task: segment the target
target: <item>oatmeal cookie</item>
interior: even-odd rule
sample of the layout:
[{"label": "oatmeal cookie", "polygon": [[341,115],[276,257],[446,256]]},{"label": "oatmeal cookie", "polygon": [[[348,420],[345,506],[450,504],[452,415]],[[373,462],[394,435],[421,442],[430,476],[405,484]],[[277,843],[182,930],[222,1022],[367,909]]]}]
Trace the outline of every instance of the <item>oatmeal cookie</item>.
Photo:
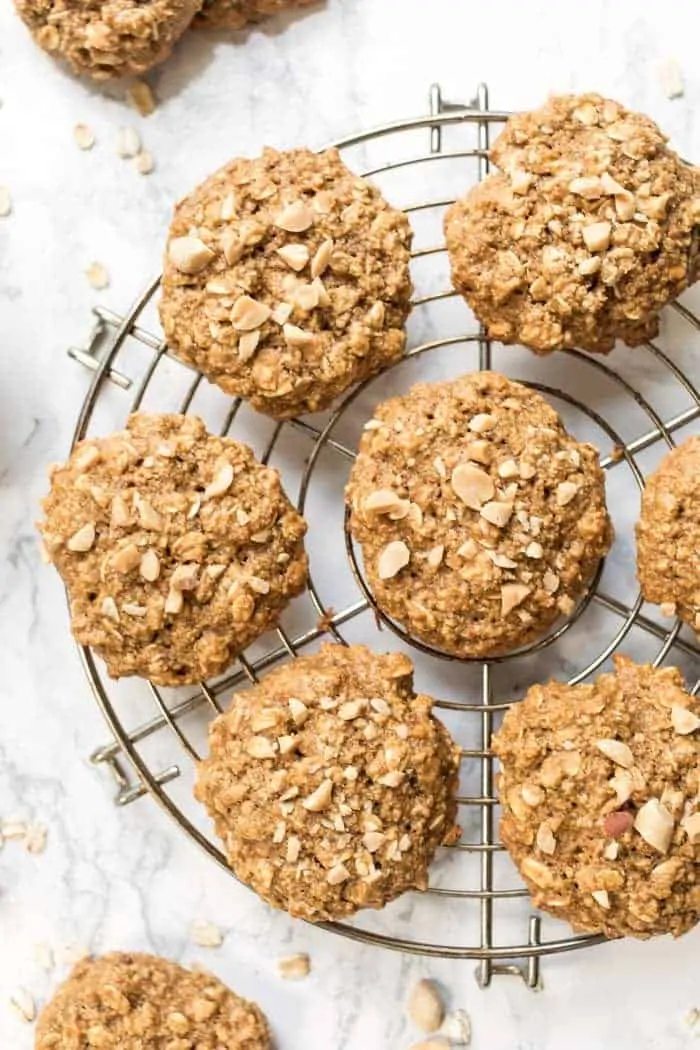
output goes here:
[{"label": "oatmeal cookie", "polygon": [[454,826],[459,753],[442,724],[431,716],[432,698],[413,693],[411,661],[403,654],[377,655],[362,646],[348,647],[329,644],[272,672],[256,686],[234,696],[230,711],[216,719],[210,729],[210,756],[200,764],[195,794],[210,812],[234,873],[270,904],[310,921],[341,919],[362,908],[379,908],[407,890],[427,888],[429,864],[439,844],[459,835]]},{"label": "oatmeal cookie", "polygon": [[500,834],[528,887],[536,906],[570,922],[577,931],[643,938],[666,933],[682,935],[700,920],[700,701],[686,693],[680,673],[675,668],[657,669],[617,656],[614,673],[604,674],[591,684],[572,686],[557,682],[531,687],[525,699],[510,709],[492,743],[501,764],[499,791],[503,812]]},{"label": "oatmeal cookie", "polygon": [[272,1044],[267,1021],[258,1006],[239,997],[214,976],[203,971],[192,972],[166,959],[141,953],[116,952],[79,962],[41,1013],[36,1030],[36,1050],[81,1050],[88,1047],[103,1050],[174,1050],[195,1047],[199,1050],[271,1050]]},{"label": "oatmeal cookie", "polygon": [[176,685],[204,679],[225,670],[241,650],[276,623],[286,604],[306,586],[307,560],[302,542],[307,525],[285,497],[277,471],[259,464],[248,447],[232,439],[210,436],[199,418],[189,416],[136,414],[130,417],[126,430],[103,438],[88,438],[77,445],[66,464],[53,468],[50,493],[43,503],[45,518],[39,526],[48,556],[58,570],[69,592],[72,632],[79,643],[93,647],[102,656],[112,677],[139,674],[158,684]]},{"label": "oatmeal cookie", "polygon": [[257,22],[283,11],[307,6],[312,3],[317,3],[319,0],[204,0],[202,9],[195,21],[195,25],[204,28],[229,29],[233,30],[243,28],[246,24]]},{"label": "oatmeal cookie", "polygon": [[637,569],[643,595],[647,601],[662,605],[663,611],[687,621],[700,635],[700,436],[693,436],[667,454],[658,468],[649,478],[643,494],[641,516],[637,526]]},{"label": "oatmeal cookie", "polygon": [[417,638],[459,657],[480,657],[501,654],[535,639],[562,613],[568,616],[612,542],[612,530],[606,509],[604,480],[595,449],[570,437],[554,409],[539,394],[496,373],[479,371],[451,381],[415,385],[407,394],[382,403],[365,429],[346,492],[352,536],[361,544],[366,577],[378,604]]},{"label": "oatmeal cookie", "polygon": [[267,148],[257,160],[237,159],[218,171],[176,207],[166,251],[160,315],[171,350],[229,393],[249,399],[255,408],[279,419],[326,408],[336,396],[402,355],[411,289],[409,270],[410,229],[404,214],[385,203],[378,190],[346,169],[335,149],[318,154],[302,149],[283,153]]},{"label": "oatmeal cookie", "polygon": [[454,284],[493,338],[505,343],[521,343],[541,353],[569,347],[604,353],[612,349],[617,338],[634,347],[658,333],[659,311],[698,278],[700,271],[700,171],[681,160],[667,145],[667,139],[650,119],[594,94],[551,98],[542,109],[511,117],[490,153],[500,172],[490,175],[446,212],[445,230]]},{"label": "oatmeal cookie", "polygon": [[174,44],[187,28],[201,6],[201,0],[15,0],[16,9],[39,45],[49,53],[66,61],[74,73],[100,80],[142,74],[168,57]]}]

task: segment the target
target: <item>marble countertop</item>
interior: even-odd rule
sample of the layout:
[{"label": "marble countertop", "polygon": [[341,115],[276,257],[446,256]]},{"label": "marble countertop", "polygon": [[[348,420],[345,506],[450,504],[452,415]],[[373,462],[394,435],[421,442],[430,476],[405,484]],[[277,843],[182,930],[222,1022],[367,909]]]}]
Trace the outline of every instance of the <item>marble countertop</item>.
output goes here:
[{"label": "marble countertop", "polygon": [[[92,748],[109,740],[67,633],[64,596],[56,576],[39,564],[33,527],[47,463],[64,456],[89,377],[65,356],[67,346],[84,341],[96,302],[122,311],[156,271],[171,203],[201,177],[236,153],[256,152],[262,145],[322,144],[354,130],[426,111],[429,84],[439,80],[447,97],[467,101],[480,80],[488,81],[493,106],[509,110],[539,103],[550,90],[596,89],[656,117],[684,156],[700,158],[700,125],[693,118],[700,99],[696,41],[685,0],[590,0],[585,6],[536,0],[338,0],[231,41],[222,36],[195,35],[150,80],[160,101],[156,113],[144,120],[125,107],[119,86],[100,89],[71,79],[37,51],[7,0],[0,7],[0,183],[12,191],[13,213],[0,221],[0,731],[0,820],[15,817],[48,827],[46,850],[33,855],[11,840],[0,851],[0,1047],[29,1050],[33,1033],[6,1005],[18,986],[45,1000],[72,950],[147,949],[187,962],[199,960],[266,1009],[281,1050],[401,1050],[419,1038],[405,1020],[403,1004],[410,986],[422,975],[439,979],[452,1006],[469,1010],[475,1050],[678,1050],[699,1044],[686,1013],[700,1004],[697,970],[700,930],[678,942],[617,943],[544,961],[544,990],[533,994],[519,979],[499,976],[485,992],[476,987],[473,962],[422,959],[356,944],[272,913],[195,848],[148,798],[117,810],[108,780],[87,761]],[[115,154],[115,135],[120,125],[136,126],[156,161],[155,172],[143,177]],[[278,957],[297,951],[310,952],[314,972],[303,983],[282,982],[275,971]],[[673,56],[685,74],[685,95],[670,101],[660,86],[656,67]],[[188,934],[193,919],[214,920],[227,934],[219,949],[197,948]],[[110,288],[95,293],[83,272],[96,259],[110,271]],[[98,141],[90,152],[77,150],[71,130],[78,121],[90,125]],[[51,945],[58,964],[51,974],[37,961],[36,944]],[[684,358],[696,384],[700,379],[698,357]]]}]

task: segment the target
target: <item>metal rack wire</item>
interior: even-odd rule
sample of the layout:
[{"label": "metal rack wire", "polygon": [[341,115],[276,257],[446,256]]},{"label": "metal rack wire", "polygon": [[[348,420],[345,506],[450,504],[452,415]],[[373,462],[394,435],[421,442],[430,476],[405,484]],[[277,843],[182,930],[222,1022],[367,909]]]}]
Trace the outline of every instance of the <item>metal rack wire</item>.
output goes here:
[{"label": "metal rack wire", "polygon": [[[224,678],[176,693],[139,681],[124,696],[89,650],[81,649],[82,662],[94,695],[112,732],[112,741],[92,754],[92,762],[108,769],[117,787],[116,803],[122,807],[149,793],[198,845],[228,871],[226,861],[186,790],[178,792],[201,754],[206,725],[233,688],[252,681],[279,661],[292,658],[325,636],[343,643],[361,618],[383,649],[388,636],[376,639],[377,628],[383,625],[421,662],[426,674],[437,679],[445,663],[457,668],[450,691],[472,679],[466,699],[440,701],[439,707],[468,738],[463,752],[462,811],[477,840],[464,838],[451,849],[444,873],[457,884],[439,878],[419,903],[429,910],[423,938],[418,905],[399,915],[394,905],[378,916],[343,924],[327,923],[324,928],[362,942],[425,955],[478,960],[477,979],[485,987],[495,975],[519,975],[533,988],[540,984],[540,957],[596,944],[600,937],[574,936],[553,920],[530,914],[527,893],[508,864],[496,833],[497,800],[490,737],[503,711],[524,675],[554,672],[556,652],[578,631],[573,647],[579,656],[580,638],[598,638],[603,615],[607,634],[585,666],[568,666],[568,681],[579,683],[602,667],[623,641],[631,646],[633,635],[656,650],[647,657],[659,665],[670,653],[697,669],[700,647],[675,624],[665,626],[643,612],[641,595],[618,597],[606,583],[603,566],[571,616],[527,648],[493,661],[456,661],[412,639],[376,606],[346,526],[345,544],[354,592],[337,612],[323,595],[328,581],[312,560],[312,577],[304,603],[313,620],[280,627],[272,644],[254,646]],[[567,388],[528,376],[526,381],[594,428],[612,447],[601,463],[610,474],[624,469],[638,497],[645,480],[641,458],[647,450],[673,445],[673,434],[700,419],[700,395],[691,381],[657,344],[649,343],[638,353],[666,392],[672,388],[681,400],[671,412],[658,410],[636,384],[605,360],[574,351],[559,355]],[[94,374],[73,435],[76,441],[100,425],[96,417],[112,386],[122,391],[110,408],[123,420],[126,412],[146,407],[155,389],[172,396],[170,366],[187,379],[176,410],[203,412],[197,401],[209,388],[202,376],[173,361],[161,337],[152,333],[146,319],[159,283],[156,279],[124,316],[97,307],[87,346],[70,348],[69,354]],[[450,163],[463,192],[470,164],[478,180],[487,173],[490,134],[508,115],[490,110],[484,84],[468,106],[444,102],[437,84],[430,90],[430,114],[354,135],[334,144],[346,154],[360,150],[364,172],[378,179],[398,173],[434,171],[437,164]],[[452,355],[451,367],[466,371],[465,359],[473,355],[479,368],[491,368],[496,354],[508,372],[514,351],[494,346],[475,325],[465,335],[460,316],[457,333],[415,342],[404,360],[378,379],[363,384],[320,422],[307,418],[277,424],[260,440],[261,419],[251,422],[261,460],[268,461],[288,446],[299,451],[299,507],[313,521],[313,487],[329,461],[331,474],[341,474],[352,461],[354,444],[346,434],[353,411],[363,420],[361,402],[406,369],[412,380],[436,354]],[[415,248],[414,265],[430,265],[429,275],[415,281],[429,289],[414,299],[414,316],[426,310],[426,328],[442,326],[433,312],[456,297],[435,269],[445,250],[442,241]],[[629,438],[578,394],[577,369],[630,402],[642,426]],[[435,932],[447,898],[475,923],[472,935],[461,935],[462,919],[451,922],[452,940]],[[227,399],[220,409],[219,431],[228,434],[248,411],[239,401]],[[699,339],[700,320],[684,306],[675,304],[675,319],[681,326],[681,340]],[[455,194],[407,205],[415,223],[428,213],[438,216]],[[508,919],[508,937],[497,937],[499,915],[513,901],[519,912]],[[446,139],[454,130],[469,136],[465,147],[446,149]],[[367,163],[369,146],[382,148],[382,163]],[[495,681],[502,665],[511,676],[507,687]]]}]

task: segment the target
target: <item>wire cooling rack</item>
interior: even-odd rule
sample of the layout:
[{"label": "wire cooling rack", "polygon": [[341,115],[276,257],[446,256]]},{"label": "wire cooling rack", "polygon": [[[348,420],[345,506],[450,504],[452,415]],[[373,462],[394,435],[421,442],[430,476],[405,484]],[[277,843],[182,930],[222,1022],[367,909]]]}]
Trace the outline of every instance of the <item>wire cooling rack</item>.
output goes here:
[{"label": "wire cooling rack", "polygon": [[[155,318],[156,279],[124,316],[97,307],[87,346],[70,348],[70,355],[94,373],[75,431],[75,440],[122,425],[130,410],[198,412],[212,430],[246,439],[262,460],[276,464],[310,524],[311,579],[308,592],[293,603],[278,631],[249,648],[227,675],[189,690],[162,690],[142,680],[112,682],[90,650],[80,649],[84,670],[114,738],[92,754],[92,762],[108,770],[117,786],[116,804],[125,806],[149,793],[199,846],[230,871],[191,792],[194,765],[206,748],[206,724],[225,707],[232,689],[257,680],[258,674],[328,638],[408,651],[416,663],[417,687],[440,697],[440,714],[464,749],[459,797],[463,838],[437,858],[427,894],[408,894],[379,913],[362,914],[350,924],[327,923],[324,928],[356,940],[423,955],[478,960],[477,979],[485,987],[495,975],[520,975],[531,988],[539,986],[541,957],[596,944],[600,937],[574,936],[556,919],[532,914],[528,896],[497,837],[498,806],[490,739],[506,708],[534,682],[555,675],[577,684],[606,666],[617,648],[657,664],[672,658],[694,682],[700,665],[698,641],[679,623],[659,623],[657,610],[645,610],[634,579],[633,529],[645,476],[680,431],[683,436],[700,420],[700,394],[677,362],[700,362],[700,321],[688,307],[677,303],[665,318],[664,349],[655,342],[602,359],[573,350],[546,358],[489,342],[450,285],[441,218],[454,197],[488,172],[489,137],[508,115],[490,110],[484,84],[469,105],[446,103],[434,84],[428,114],[358,134],[336,143],[351,168],[375,179],[390,200],[406,207],[417,235],[412,265],[417,294],[409,326],[409,351],[401,362],[354,390],[334,412],[278,424],[216,390],[200,375],[169,356]],[[516,653],[492,661],[454,660],[412,639],[376,606],[344,518],[343,489],[362,427],[377,401],[421,378],[443,378],[491,366],[533,386],[553,402],[575,434],[600,446],[617,538],[610,556],[569,618],[554,625],[547,636]]]}]

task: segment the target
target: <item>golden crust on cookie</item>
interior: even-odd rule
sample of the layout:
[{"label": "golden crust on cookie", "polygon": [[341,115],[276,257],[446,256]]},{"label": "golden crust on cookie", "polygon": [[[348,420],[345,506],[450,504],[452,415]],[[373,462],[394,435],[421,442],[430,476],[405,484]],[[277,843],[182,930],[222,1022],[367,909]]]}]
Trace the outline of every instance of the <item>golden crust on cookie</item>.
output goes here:
[{"label": "golden crust on cookie", "polygon": [[256,409],[280,419],[323,409],[348,388],[401,356],[405,343],[404,324],[410,308],[409,252],[412,235],[405,215],[385,202],[377,189],[347,170],[335,149],[316,154],[304,149],[282,152],[266,149],[258,159],[236,159],[210,177],[177,206],[170,230],[165,259],[160,316],[171,350],[227,392],[248,399]]},{"label": "golden crust on cookie", "polygon": [[196,1046],[197,1050],[271,1050],[272,1044],[266,1019],[257,1005],[242,999],[212,975],[202,971],[192,972],[166,959],[140,953],[116,952],[79,962],[45,1007],[37,1023],[36,1050],[83,1050],[86,1046],[103,1050],[173,1050]]},{"label": "golden crust on cookie", "polygon": [[403,654],[377,655],[362,646],[325,645],[317,654],[301,657],[275,670],[252,688],[234,695],[229,711],[215,720],[210,729],[210,755],[200,764],[195,794],[211,814],[234,873],[269,903],[297,917],[315,921],[345,918],[361,908],[379,908],[407,890],[427,888],[429,865],[439,844],[455,837],[456,794],[459,753],[442,724],[431,715],[432,698],[413,693],[411,661]]},{"label": "golden crust on cookie", "polygon": [[537,393],[496,373],[479,371],[451,381],[416,385],[406,394],[381,403],[365,430],[347,488],[351,532],[362,548],[364,570],[374,596],[383,610],[419,639],[460,657],[482,657],[510,651],[538,637],[562,614],[570,614],[611,543],[612,531],[606,508],[604,480],[596,449],[569,436],[555,410]]},{"label": "golden crust on cookie", "polygon": [[79,643],[95,648],[113,677],[138,674],[160,684],[177,685],[196,681],[222,672],[247,645],[276,624],[287,602],[305,588],[308,561],[302,544],[307,525],[285,496],[277,471],[258,463],[246,444],[210,435],[197,417],[141,414],[132,415],[125,430],[102,438],[88,438],[77,445],[66,464],[53,468],[50,493],[43,502],[45,517],[39,526],[48,556],[58,570],[69,592],[72,632]]},{"label": "golden crust on cookie", "polygon": [[599,95],[553,97],[541,109],[511,117],[490,153],[500,171],[489,176],[449,209],[444,224],[454,283],[493,338],[505,343],[520,343],[542,353],[572,346],[595,352],[610,352],[617,338],[634,347],[658,333],[659,311],[697,279],[700,268],[700,172],[680,159],[653,121]]},{"label": "golden crust on cookie", "polygon": [[664,607],[664,611],[681,617],[700,635],[700,436],[693,436],[668,453],[658,468],[649,478],[643,493],[641,515],[637,527],[637,566],[642,592],[646,600]]},{"label": "golden crust on cookie", "polygon": [[201,6],[201,0],[15,0],[15,6],[38,44],[49,53],[66,61],[74,73],[100,80],[141,74],[168,58],[174,44],[186,29]]},{"label": "golden crust on cookie", "polygon": [[614,671],[587,685],[570,686],[557,682],[532,687],[523,701],[512,705],[492,743],[501,764],[499,791],[503,812],[500,833],[537,906],[567,921],[578,931],[644,938],[669,932],[677,936],[695,926],[700,915],[700,701],[686,693],[680,673],[674,668],[657,669],[617,656]]}]

